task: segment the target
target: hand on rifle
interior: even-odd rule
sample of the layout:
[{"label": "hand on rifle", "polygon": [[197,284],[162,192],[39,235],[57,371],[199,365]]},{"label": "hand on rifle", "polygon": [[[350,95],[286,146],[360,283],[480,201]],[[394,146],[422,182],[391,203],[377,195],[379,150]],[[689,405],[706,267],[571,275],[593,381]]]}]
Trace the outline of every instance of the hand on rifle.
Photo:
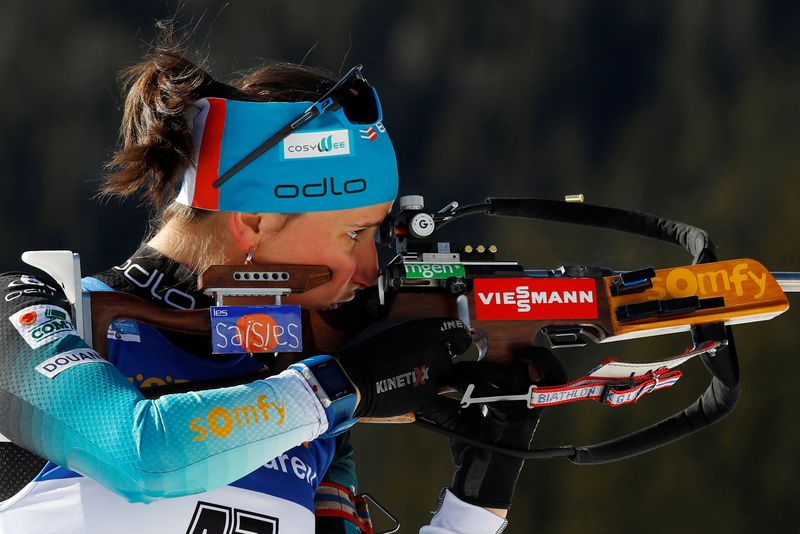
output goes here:
[{"label": "hand on rifle", "polygon": [[436,403],[439,388],[444,386],[452,366],[451,358],[466,351],[472,343],[468,330],[460,320],[441,318],[411,320],[399,323],[385,322],[377,323],[363,332],[339,351],[337,357],[360,394],[360,401],[355,414],[359,417],[392,417],[429,409]]},{"label": "hand on rifle", "polygon": [[[484,442],[517,449],[528,449],[533,438],[542,410],[528,408],[518,401],[496,402],[489,405],[474,405],[461,409],[458,400],[440,397],[432,408],[418,413],[418,416]],[[510,508],[515,487],[521,471],[523,460],[464,443],[456,439],[451,439],[451,450],[456,468],[450,490],[462,501],[488,508],[500,515]],[[482,361],[468,361],[455,363],[447,383],[462,392],[470,383],[475,386],[476,395],[483,396],[526,394],[531,384],[552,385],[566,382],[566,373],[557,358],[548,350],[541,347],[528,347],[517,351],[514,365],[506,365]]]}]

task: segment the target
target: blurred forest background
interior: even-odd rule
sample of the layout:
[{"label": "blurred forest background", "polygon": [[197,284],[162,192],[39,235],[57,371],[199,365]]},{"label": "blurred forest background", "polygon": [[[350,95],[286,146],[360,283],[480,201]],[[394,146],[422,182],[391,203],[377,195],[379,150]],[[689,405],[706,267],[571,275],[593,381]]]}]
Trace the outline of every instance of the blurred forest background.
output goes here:
[{"label": "blurred forest background", "polygon": [[[402,193],[422,193],[433,209],[455,199],[467,203],[492,195],[557,197],[582,192],[589,202],[658,213],[708,229],[716,242],[720,258],[754,257],[773,270],[800,270],[797,242],[800,193],[800,3],[788,0],[581,1],[527,2],[453,1],[224,2],[191,0],[180,7],[180,20],[195,30],[192,47],[209,58],[218,79],[271,59],[307,62],[336,72],[358,62],[381,94],[386,124],[398,154]],[[93,0],[4,1],[0,6],[0,60],[4,109],[0,116],[0,160],[6,192],[2,197],[0,244],[3,269],[19,268],[22,250],[55,248],[80,251],[86,274],[104,269],[127,257],[147,229],[147,212],[133,203],[98,202],[92,198],[116,139],[122,99],[115,73],[141,58],[153,36],[153,20],[169,17],[179,9],[174,2],[112,2]],[[775,321],[736,328],[745,389],[736,412],[715,427],[658,451],[616,464],[579,468],[562,459],[527,463],[510,516],[510,532],[733,532],[797,530],[800,434],[794,405],[800,380],[795,369],[800,315],[795,307]],[[354,432],[362,486],[403,519],[403,532],[413,532],[429,518],[440,488],[448,483],[452,471],[447,440],[413,427],[360,425]],[[450,230],[463,241],[498,244],[503,258],[520,260],[530,268],[580,263],[626,268],[676,265],[689,259],[678,250],[616,234],[548,223],[471,219]],[[689,404],[705,386],[707,375],[699,363],[689,367],[681,384],[630,407],[614,409],[588,403],[548,411],[541,425],[536,445],[595,442],[652,422]],[[665,356],[686,346],[689,337],[674,336],[563,353],[571,373],[583,372],[604,356],[639,359]]]}]

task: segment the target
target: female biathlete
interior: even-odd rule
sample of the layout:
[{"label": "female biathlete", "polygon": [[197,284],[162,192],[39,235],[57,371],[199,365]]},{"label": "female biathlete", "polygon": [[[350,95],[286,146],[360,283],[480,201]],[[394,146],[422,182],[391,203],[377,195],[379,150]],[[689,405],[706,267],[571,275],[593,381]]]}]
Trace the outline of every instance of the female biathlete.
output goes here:
[{"label": "female biathlete", "polygon": [[[76,334],[64,292],[45,275],[14,272],[0,276],[4,320],[0,332],[0,528],[2,534],[112,533],[279,534],[370,531],[357,502],[354,466],[344,432],[359,416],[386,417],[413,412],[510,446],[527,447],[535,427],[535,414],[460,414],[435,395],[452,370],[451,358],[470,347],[469,332],[450,321],[424,319],[378,328],[338,354],[307,359],[274,376],[243,385],[145,399],[138,386],[240,375],[264,367],[246,354],[223,357],[210,355],[209,338],[176,334],[129,320],[115,321],[109,329],[108,360],[103,360]],[[167,308],[190,309],[211,306],[210,298],[197,290],[196,275],[212,264],[272,263],[322,264],[331,268],[332,280],[287,302],[322,311],[353,298],[355,291],[376,284],[375,230],[391,208],[397,189],[397,165],[376,94],[356,68],[337,81],[319,70],[291,64],[269,64],[225,84],[215,80],[167,38],[144,61],[126,71],[127,89],[120,140],[103,191],[125,197],[141,192],[156,210],[152,235],[127,260],[82,282],[84,291],[123,291]],[[522,461],[453,442],[456,473],[425,533],[488,533],[502,530]],[[375,387],[383,380],[427,368],[424,379],[387,391]],[[321,395],[340,396],[344,397],[323,408]]]}]

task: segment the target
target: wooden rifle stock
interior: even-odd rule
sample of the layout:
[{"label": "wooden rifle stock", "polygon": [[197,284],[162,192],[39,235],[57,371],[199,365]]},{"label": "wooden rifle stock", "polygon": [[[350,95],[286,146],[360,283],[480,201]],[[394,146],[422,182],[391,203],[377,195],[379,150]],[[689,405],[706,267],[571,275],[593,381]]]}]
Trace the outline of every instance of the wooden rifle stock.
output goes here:
[{"label": "wooden rifle stock", "polygon": [[[213,265],[198,277],[198,290],[207,290],[216,295],[222,294],[225,305],[254,305],[275,304],[275,295],[289,295],[284,302],[291,300],[291,294],[303,293],[329,281],[331,277],[330,270],[326,266],[303,265]],[[119,319],[129,319],[163,329],[188,334],[210,336],[211,322],[209,309],[179,310],[164,308],[131,294],[113,291],[89,292],[92,328],[91,345],[102,357],[107,357],[107,333],[112,321]],[[155,398],[168,394],[238,385],[267,377],[279,372],[298,359],[317,353],[322,350],[333,351],[341,341],[342,333],[330,327],[316,312],[302,311],[304,352],[280,354],[268,369],[249,374],[190,382],[175,383],[145,388],[141,392],[149,398]]]},{"label": "wooden rifle stock", "polygon": [[208,335],[210,331],[210,316],[207,309],[191,310],[172,310],[160,307],[133,295],[121,292],[92,292],[90,296],[92,320],[92,346],[99,353],[105,357],[107,353],[107,335],[109,327],[114,320],[121,319],[129,319],[161,328],[184,333],[198,335]]}]

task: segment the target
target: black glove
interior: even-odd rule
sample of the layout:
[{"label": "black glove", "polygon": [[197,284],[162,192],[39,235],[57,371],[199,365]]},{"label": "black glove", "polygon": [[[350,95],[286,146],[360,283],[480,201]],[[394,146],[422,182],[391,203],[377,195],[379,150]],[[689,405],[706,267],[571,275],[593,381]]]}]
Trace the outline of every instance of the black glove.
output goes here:
[{"label": "black glove", "polygon": [[[464,409],[457,408],[459,400],[440,398],[434,408],[420,415],[443,426],[487,443],[518,449],[528,449],[533,438],[542,409],[528,409],[524,401],[497,402],[484,405],[472,405]],[[460,362],[455,364],[448,383],[462,392],[470,384],[475,384],[474,397],[526,394],[531,384],[550,385],[566,382],[566,373],[557,358],[548,350],[541,347],[531,347],[518,351],[516,364],[510,366],[488,362]],[[523,463],[522,459],[494,452],[452,439],[451,448],[456,468],[450,490],[464,502],[485,507],[510,509],[514,491]]]},{"label": "black glove", "polygon": [[361,399],[355,415],[361,417],[391,417],[425,409],[434,403],[439,389],[452,366],[451,359],[467,350],[471,344],[470,332],[460,320],[437,318],[404,321],[400,323],[379,323],[368,329],[341,349],[337,356],[348,375],[360,392]]}]

